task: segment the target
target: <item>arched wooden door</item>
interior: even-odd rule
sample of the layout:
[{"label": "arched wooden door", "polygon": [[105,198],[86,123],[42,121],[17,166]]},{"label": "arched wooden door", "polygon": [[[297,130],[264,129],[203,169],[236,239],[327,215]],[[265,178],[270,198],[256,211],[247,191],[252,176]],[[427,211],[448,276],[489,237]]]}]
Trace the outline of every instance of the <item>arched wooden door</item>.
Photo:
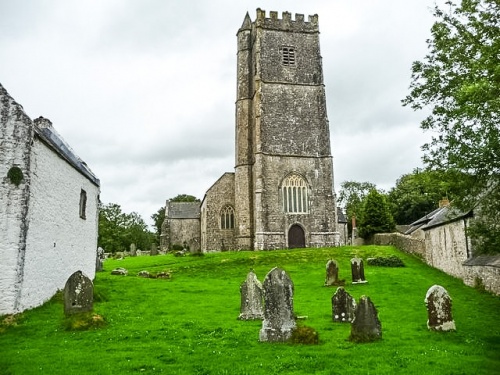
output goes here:
[{"label": "arched wooden door", "polygon": [[303,228],[299,225],[295,224],[290,227],[288,234],[288,248],[304,248],[305,246],[305,234]]}]

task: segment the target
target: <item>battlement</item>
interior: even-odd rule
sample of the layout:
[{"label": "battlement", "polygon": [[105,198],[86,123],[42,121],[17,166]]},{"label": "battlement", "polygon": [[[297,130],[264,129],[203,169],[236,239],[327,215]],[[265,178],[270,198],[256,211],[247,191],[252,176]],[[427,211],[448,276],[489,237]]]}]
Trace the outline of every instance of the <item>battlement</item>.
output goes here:
[{"label": "battlement", "polygon": [[308,16],[308,21],[305,21],[303,14],[295,13],[295,19],[292,21],[292,14],[286,11],[282,13],[282,19],[278,18],[278,12],[274,11],[269,11],[269,17],[266,19],[266,11],[259,8],[256,11],[256,18],[255,23],[256,27],[260,27],[270,29],[288,31],[311,32],[319,32],[318,21],[318,14]]}]

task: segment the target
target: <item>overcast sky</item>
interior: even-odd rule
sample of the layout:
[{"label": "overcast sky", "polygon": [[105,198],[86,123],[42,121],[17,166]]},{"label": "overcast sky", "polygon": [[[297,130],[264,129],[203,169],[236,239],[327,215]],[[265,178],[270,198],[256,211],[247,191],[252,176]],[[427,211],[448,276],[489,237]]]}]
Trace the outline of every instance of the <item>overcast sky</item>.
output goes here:
[{"label": "overcast sky", "polygon": [[278,11],[280,19],[283,11],[308,15],[319,14],[320,40],[334,163],[335,186],[337,194],[342,181],[369,181],[386,190],[394,186],[397,178],[421,166],[421,145],[431,137],[418,126],[424,115],[403,107],[399,103],[408,93],[412,62],[423,58],[427,52],[426,41],[430,36],[434,0],[309,0],[305,1],[133,0],[0,0],[0,82],[32,119],[43,116],[51,120],[56,129],[101,180],[101,202],[120,204],[125,212],[136,211],[151,225],[150,217],[168,199],[180,194],[191,194],[201,199],[208,188],[225,172],[234,172],[234,104],[236,96],[236,34],[247,12],[254,21],[257,8]]}]

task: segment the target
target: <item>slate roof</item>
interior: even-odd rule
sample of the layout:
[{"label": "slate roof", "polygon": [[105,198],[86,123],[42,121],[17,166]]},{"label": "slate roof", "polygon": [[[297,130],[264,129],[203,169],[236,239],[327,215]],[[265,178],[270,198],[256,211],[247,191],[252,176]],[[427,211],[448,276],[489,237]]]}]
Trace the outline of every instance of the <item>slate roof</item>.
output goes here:
[{"label": "slate roof", "polygon": [[500,255],[481,255],[476,257],[467,259],[463,264],[463,265],[468,266],[489,266],[497,268],[500,268]]},{"label": "slate roof", "polygon": [[410,228],[403,234],[410,234],[419,229],[426,230],[435,227],[467,217],[472,216],[472,211],[464,212],[450,206],[443,206],[435,210],[414,222],[410,226]]},{"label": "slate roof", "polygon": [[[66,142],[57,132],[52,126],[44,127],[40,127],[36,125],[38,119],[34,121],[34,130],[36,135],[63,158],[65,160],[82,174],[97,186],[100,186],[100,181],[81,158],[77,156],[70,146]],[[42,118],[43,120],[48,121],[48,120]]]},{"label": "slate roof", "polygon": [[168,212],[167,214],[169,219],[200,219],[200,208],[201,202],[168,202]]}]

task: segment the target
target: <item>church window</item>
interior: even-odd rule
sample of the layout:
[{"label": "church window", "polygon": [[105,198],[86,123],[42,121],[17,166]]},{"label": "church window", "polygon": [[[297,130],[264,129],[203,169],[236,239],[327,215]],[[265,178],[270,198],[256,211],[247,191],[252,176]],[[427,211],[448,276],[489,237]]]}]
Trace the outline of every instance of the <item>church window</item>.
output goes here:
[{"label": "church window", "polygon": [[286,66],[295,66],[295,60],[296,62],[295,55],[295,49],[294,47],[286,46],[282,46],[281,49],[282,60],[282,64]]},{"label": "church window", "polygon": [[284,212],[291,213],[307,213],[309,209],[308,204],[308,190],[306,181],[299,175],[294,174],[287,177],[283,182],[281,190],[282,190],[283,206]]},{"label": "church window", "polygon": [[79,214],[80,218],[85,219],[86,219],[86,211],[87,195],[85,190],[81,189],[80,197],[79,210]]},{"label": "church window", "polygon": [[234,229],[235,223],[235,219],[234,211],[233,207],[229,206],[225,206],[222,210],[221,212],[220,221],[220,225],[221,229]]}]

